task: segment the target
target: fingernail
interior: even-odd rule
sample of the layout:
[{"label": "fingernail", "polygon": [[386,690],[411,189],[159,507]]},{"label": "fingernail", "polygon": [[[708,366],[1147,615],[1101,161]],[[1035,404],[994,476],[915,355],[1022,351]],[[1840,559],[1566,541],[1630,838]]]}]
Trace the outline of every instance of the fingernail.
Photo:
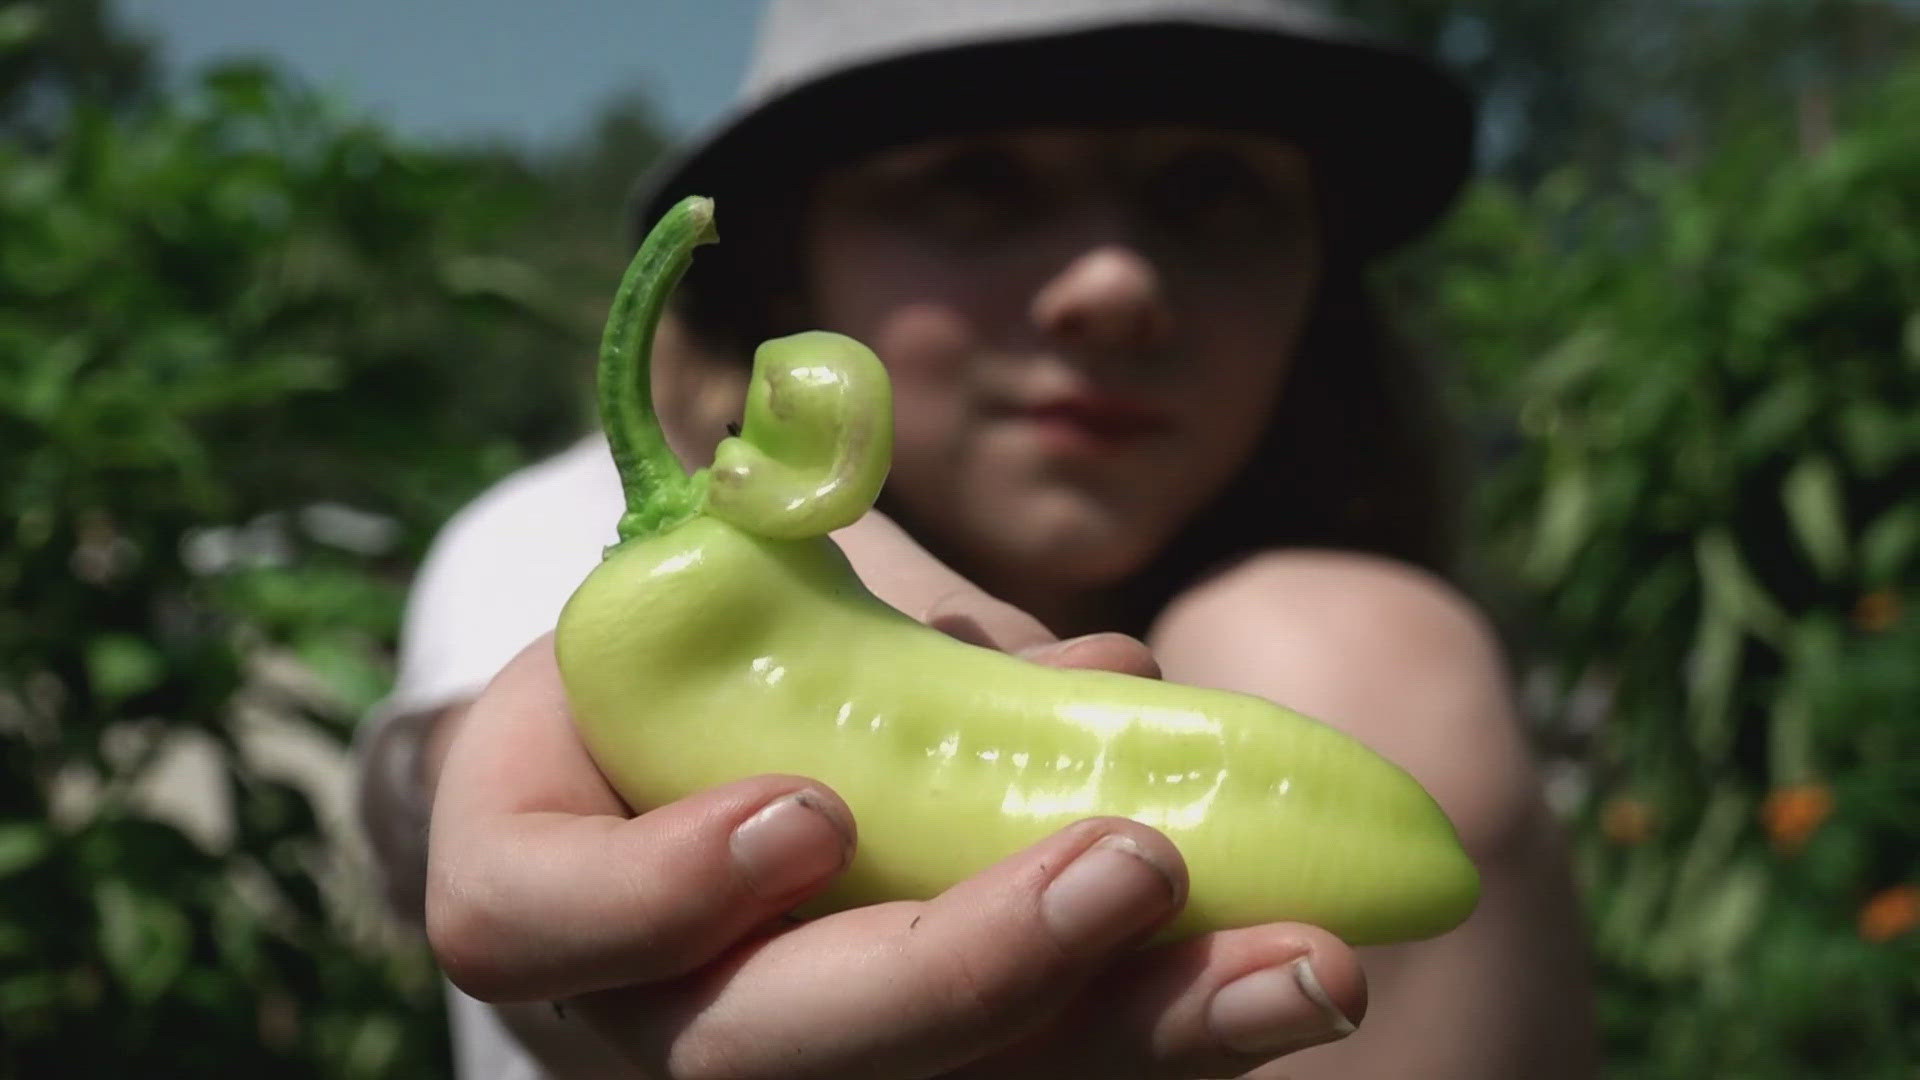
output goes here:
[{"label": "fingernail", "polygon": [[1172,907],[1176,898],[1176,877],[1153,863],[1136,842],[1122,835],[1110,835],[1094,843],[1054,877],[1041,897],[1042,917],[1059,942],[1077,951],[1110,947],[1127,939]]},{"label": "fingernail", "polygon": [[[1055,640],[1022,647],[1014,650],[1014,655],[1026,660],[1038,662],[1050,654],[1062,650],[1067,643]],[[1081,639],[1068,639],[1073,642]]]},{"label": "fingernail", "polygon": [[754,893],[768,899],[778,899],[824,879],[844,866],[851,852],[850,835],[812,793],[802,791],[776,799],[735,828],[729,842],[737,868]]},{"label": "fingernail", "polygon": [[1253,1054],[1278,1053],[1326,1042],[1352,1033],[1356,1028],[1327,995],[1306,957],[1289,964],[1262,970],[1242,977],[1216,991],[1208,1007],[1208,1024],[1218,1040],[1232,1050]]}]

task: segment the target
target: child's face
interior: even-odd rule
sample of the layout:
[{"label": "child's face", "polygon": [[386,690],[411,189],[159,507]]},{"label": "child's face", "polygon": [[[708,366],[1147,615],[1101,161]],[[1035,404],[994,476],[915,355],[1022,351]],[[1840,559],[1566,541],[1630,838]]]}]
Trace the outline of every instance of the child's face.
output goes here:
[{"label": "child's face", "polygon": [[1068,589],[1099,587],[1138,569],[1227,481],[1252,451],[1272,410],[1318,285],[1319,237],[1308,162],[1295,148],[1261,137],[1180,126],[1033,129],[939,139],[874,155],[825,178],[809,208],[806,272],[813,321],[869,343],[890,367],[896,400],[896,451],[890,489],[915,523],[993,582],[1039,577]]}]

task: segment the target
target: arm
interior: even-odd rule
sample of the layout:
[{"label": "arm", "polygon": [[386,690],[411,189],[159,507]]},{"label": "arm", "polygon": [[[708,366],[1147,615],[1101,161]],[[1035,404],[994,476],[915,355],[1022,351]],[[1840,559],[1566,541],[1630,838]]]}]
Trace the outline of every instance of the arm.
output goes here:
[{"label": "arm", "polygon": [[1556,827],[1544,805],[1493,636],[1470,604],[1435,580],[1410,568],[1368,557],[1324,551],[1261,555],[1201,585],[1170,606],[1148,638],[1169,679],[1259,694],[1345,729],[1416,776],[1449,814],[1483,874],[1483,900],[1467,924],[1435,940],[1362,952],[1371,990],[1369,1024],[1358,1036],[1289,1059],[1283,1072],[1293,1079],[1418,1076],[1425,1080],[1496,1080],[1552,1076],[1574,1080],[1594,1074],[1591,1006],[1580,912]]}]

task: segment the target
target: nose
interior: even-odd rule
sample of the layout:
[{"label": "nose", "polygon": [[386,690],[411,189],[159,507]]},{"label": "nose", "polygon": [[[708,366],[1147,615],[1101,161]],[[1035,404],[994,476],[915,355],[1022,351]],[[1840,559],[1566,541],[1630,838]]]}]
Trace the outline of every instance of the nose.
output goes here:
[{"label": "nose", "polygon": [[1031,317],[1038,329],[1057,345],[1073,352],[1113,353],[1152,349],[1165,343],[1172,330],[1172,316],[1158,270],[1142,254],[1126,245],[1108,242],[1080,252],[1040,289],[1033,300]]}]

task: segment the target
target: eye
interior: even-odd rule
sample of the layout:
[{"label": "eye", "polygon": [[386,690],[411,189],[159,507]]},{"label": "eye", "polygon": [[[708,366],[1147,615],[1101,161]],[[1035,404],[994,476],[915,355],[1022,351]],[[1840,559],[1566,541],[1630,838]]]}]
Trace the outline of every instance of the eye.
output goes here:
[{"label": "eye", "polygon": [[1210,243],[1269,243],[1294,236],[1304,227],[1308,208],[1297,185],[1241,152],[1226,148],[1205,147],[1186,150],[1160,164],[1146,175],[1141,196],[1146,215],[1166,236]]},{"label": "eye", "polygon": [[938,238],[957,241],[994,238],[1026,227],[1048,213],[1048,193],[1036,172],[1022,157],[1004,148],[988,144],[957,148],[920,163],[911,171],[895,177],[874,201],[897,224]]}]

